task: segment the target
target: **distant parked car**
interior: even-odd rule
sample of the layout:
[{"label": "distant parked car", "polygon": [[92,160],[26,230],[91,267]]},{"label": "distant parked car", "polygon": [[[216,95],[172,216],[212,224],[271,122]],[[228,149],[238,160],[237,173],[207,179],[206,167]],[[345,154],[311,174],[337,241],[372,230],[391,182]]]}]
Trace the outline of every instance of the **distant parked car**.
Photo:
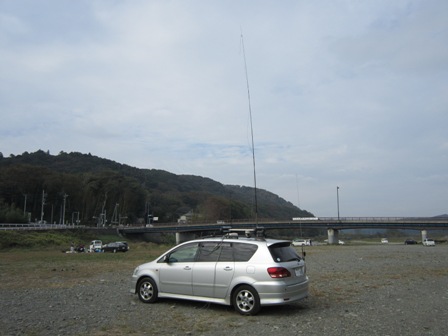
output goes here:
[{"label": "distant parked car", "polygon": [[309,239],[295,239],[292,241],[292,245],[295,246],[311,246],[311,240]]},{"label": "distant parked car", "polygon": [[102,249],[103,249],[104,252],[114,252],[112,253],[121,252],[127,252],[129,249],[129,247],[127,243],[125,242],[113,242],[111,243],[105,244]]},{"label": "distant parked car", "polygon": [[388,244],[389,242],[387,238],[382,238],[381,241],[382,244]]},{"label": "distant parked car", "polygon": [[[338,244],[341,245],[345,245],[345,242],[341,240],[338,240]],[[323,241],[326,242],[324,243],[328,244],[328,239],[327,239]]]},{"label": "distant parked car", "polygon": [[435,241],[432,239],[427,238],[425,239],[424,239],[422,244],[425,246],[435,246]]},{"label": "distant parked car", "polygon": [[408,240],[405,240],[404,244],[407,245],[412,245],[417,244],[417,241],[410,239],[406,239]]},{"label": "distant parked car", "polygon": [[101,240],[93,240],[90,244],[89,248],[89,252],[102,252],[102,247],[103,245]]}]

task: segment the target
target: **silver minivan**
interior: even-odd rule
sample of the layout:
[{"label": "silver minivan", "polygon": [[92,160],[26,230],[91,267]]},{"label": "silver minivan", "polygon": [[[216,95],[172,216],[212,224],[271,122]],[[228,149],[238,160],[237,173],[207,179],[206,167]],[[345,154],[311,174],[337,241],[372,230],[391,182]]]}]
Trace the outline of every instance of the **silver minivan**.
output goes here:
[{"label": "silver minivan", "polygon": [[137,293],[141,301],[147,303],[156,302],[158,298],[167,298],[186,299],[227,305],[231,305],[242,315],[256,315],[262,306],[285,304],[300,300],[308,296],[308,280],[305,263],[292,246],[290,241],[269,239],[256,237],[252,238],[242,237],[232,233],[219,238],[206,238],[189,241],[178,245],[168,251],[155,260],[139,266],[133,271],[131,293]]}]

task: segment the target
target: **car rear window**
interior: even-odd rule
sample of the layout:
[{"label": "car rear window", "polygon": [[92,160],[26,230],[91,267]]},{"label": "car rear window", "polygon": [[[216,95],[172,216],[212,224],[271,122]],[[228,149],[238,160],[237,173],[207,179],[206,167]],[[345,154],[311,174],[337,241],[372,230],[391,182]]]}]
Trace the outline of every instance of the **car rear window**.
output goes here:
[{"label": "car rear window", "polygon": [[289,242],[281,242],[283,243],[279,243],[273,244],[269,246],[269,250],[275,262],[285,262],[295,260],[301,260],[301,257],[299,256],[294,248],[292,248]]}]

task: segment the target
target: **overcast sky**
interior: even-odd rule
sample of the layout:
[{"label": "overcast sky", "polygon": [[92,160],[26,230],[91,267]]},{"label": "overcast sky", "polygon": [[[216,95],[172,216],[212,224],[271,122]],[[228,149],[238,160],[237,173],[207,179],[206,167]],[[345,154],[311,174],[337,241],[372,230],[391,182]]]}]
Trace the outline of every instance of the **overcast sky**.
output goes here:
[{"label": "overcast sky", "polygon": [[254,186],[250,114],[244,62],[246,56],[255,151],[257,188],[268,190],[318,216],[337,216],[337,189],[339,185],[339,216],[433,216],[448,213],[448,0],[315,0],[257,1],[47,0],[0,0],[0,151],[5,157],[40,150],[56,155],[61,151],[87,153],[140,168],[161,169],[177,174],[189,174],[208,177],[224,184]]}]

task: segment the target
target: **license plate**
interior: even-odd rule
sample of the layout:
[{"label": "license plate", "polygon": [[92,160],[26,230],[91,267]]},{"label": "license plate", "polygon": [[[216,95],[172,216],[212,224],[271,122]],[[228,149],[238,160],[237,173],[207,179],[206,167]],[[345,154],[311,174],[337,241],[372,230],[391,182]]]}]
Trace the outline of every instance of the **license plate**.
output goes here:
[{"label": "license plate", "polygon": [[296,276],[300,276],[303,275],[303,268],[301,267],[297,268],[295,268],[295,274]]}]

